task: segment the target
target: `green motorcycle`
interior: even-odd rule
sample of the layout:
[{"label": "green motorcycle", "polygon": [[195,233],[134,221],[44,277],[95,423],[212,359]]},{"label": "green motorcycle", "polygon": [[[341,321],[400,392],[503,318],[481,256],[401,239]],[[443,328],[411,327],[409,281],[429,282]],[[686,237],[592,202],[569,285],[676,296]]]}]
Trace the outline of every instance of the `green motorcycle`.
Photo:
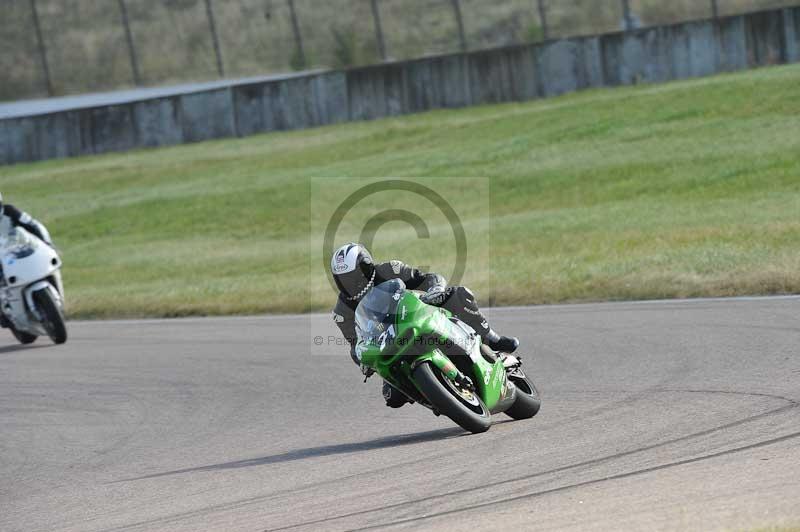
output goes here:
[{"label": "green motorcycle", "polygon": [[412,401],[431,409],[437,415],[444,414],[467,431],[478,433],[488,431],[492,414],[504,413],[515,419],[526,419],[537,415],[541,404],[537,388],[521,369],[521,360],[511,355],[500,356],[484,345],[473,329],[446,310],[423,303],[417,292],[407,290],[402,280],[394,279],[375,286],[359,304],[356,310],[357,353],[363,365],[373,370]]}]

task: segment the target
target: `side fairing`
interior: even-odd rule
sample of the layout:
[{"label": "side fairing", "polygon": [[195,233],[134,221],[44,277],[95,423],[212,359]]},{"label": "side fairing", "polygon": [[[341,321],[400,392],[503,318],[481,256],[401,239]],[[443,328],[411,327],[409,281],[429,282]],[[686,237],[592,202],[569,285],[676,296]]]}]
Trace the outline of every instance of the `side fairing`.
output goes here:
[{"label": "side fairing", "polygon": [[434,350],[436,345],[429,347],[422,345],[422,338],[428,336],[434,331],[440,328],[440,321],[450,314],[445,310],[430,306],[422,303],[414,292],[408,290],[398,303],[395,319],[391,332],[391,339],[381,345],[373,344],[358,345],[357,350],[360,354],[362,364],[375,369],[383,378],[393,382],[395,377],[391,370],[398,360],[410,354],[421,355]]},{"label": "side fairing", "polygon": [[[452,315],[449,311],[422,303],[414,292],[407,291],[399,302],[392,330],[392,340],[379,345],[367,344],[360,347],[361,363],[372,368],[384,379],[402,390],[410,391],[408,387],[414,367],[422,362],[429,362],[436,366],[449,378],[454,379],[459,370],[440,348],[449,341],[464,341],[465,331],[449,320]],[[467,374],[473,381],[486,406],[491,409],[506,397],[508,390],[505,370],[501,361],[492,365],[482,357],[477,343],[467,350],[471,360],[472,371]]]}]

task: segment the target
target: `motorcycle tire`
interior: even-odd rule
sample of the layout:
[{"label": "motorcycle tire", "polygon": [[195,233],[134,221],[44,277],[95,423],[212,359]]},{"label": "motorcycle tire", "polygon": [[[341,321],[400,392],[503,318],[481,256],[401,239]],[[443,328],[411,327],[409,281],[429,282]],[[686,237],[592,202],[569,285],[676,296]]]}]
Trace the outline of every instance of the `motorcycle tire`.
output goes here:
[{"label": "motorcycle tire", "polygon": [[413,375],[414,381],[433,407],[466,430],[473,433],[481,433],[487,431],[491,425],[491,414],[481,399],[476,394],[464,389],[460,389],[437,368],[428,363],[423,363],[414,370]]},{"label": "motorcycle tire", "polygon": [[534,384],[527,376],[513,373],[507,377],[516,386],[517,390],[516,398],[513,404],[505,413],[514,419],[519,420],[532,418],[539,412],[541,405],[541,401],[539,393]]},{"label": "motorcycle tire", "polygon": [[22,344],[26,345],[35,342],[38,337],[35,335],[20,331],[16,330],[15,328],[11,327],[11,331],[15,338]]},{"label": "motorcycle tire", "polygon": [[43,326],[51,340],[56,344],[62,344],[66,342],[67,338],[67,334],[63,312],[60,307],[53,298],[50,290],[45,289],[35,291],[32,296],[35,304],[41,314]]}]

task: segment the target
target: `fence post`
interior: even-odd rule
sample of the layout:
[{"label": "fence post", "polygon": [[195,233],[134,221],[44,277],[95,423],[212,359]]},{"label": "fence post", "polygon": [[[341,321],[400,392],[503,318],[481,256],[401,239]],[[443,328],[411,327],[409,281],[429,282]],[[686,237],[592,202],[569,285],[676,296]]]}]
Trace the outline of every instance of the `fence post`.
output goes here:
[{"label": "fence post", "polygon": [[54,94],[47,57],[46,47],[43,40],[36,2],[36,0],[30,0],[30,4],[31,8],[34,26],[37,39],[39,53],[45,80],[48,96],[53,96]]},{"label": "fence post", "polygon": [[296,11],[294,3],[294,0],[287,0],[290,11],[290,16],[296,47],[296,51],[299,57],[299,61],[304,69],[308,67],[306,56],[304,51],[303,42]]},{"label": "fence post", "polygon": [[211,4],[211,0],[205,0],[206,11],[214,49],[215,53],[218,73],[219,77],[224,77],[224,68],[220,45],[219,42],[216,27],[213,11]]},{"label": "fence post", "polygon": [[125,0],[118,0],[119,7],[125,33],[134,83],[137,87],[141,85],[141,81],[135,47],[133,39],[126,5]]},{"label": "fence post", "polygon": [[633,22],[632,13],[630,7],[630,0],[621,0],[623,12],[624,20],[625,31],[632,31],[634,25]]},{"label": "fence post", "polygon": [[719,18],[719,11],[718,0],[711,0],[711,4],[712,16],[715,19]]},{"label": "fence post", "polygon": [[385,43],[381,20],[380,9],[379,10],[378,0],[371,0],[371,5],[375,28],[376,38],[381,59],[385,62],[387,59],[386,45]]},{"label": "fence post", "polygon": [[541,25],[543,38],[545,40],[549,40],[549,31],[547,19],[547,15],[545,3],[545,0],[537,0],[538,8],[538,13]]},{"label": "fence post", "polygon": [[464,27],[462,13],[460,4],[460,0],[451,0],[452,5],[459,33],[460,47],[461,51],[467,51],[467,44]]}]

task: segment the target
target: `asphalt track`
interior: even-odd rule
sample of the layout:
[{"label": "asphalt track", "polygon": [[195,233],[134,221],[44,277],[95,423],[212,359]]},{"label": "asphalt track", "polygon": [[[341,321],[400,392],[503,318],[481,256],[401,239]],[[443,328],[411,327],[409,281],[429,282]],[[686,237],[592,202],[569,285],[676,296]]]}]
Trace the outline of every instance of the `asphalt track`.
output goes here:
[{"label": "asphalt track", "polygon": [[517,333],[535,356],[523,356],[543,391],[543,409],[533,421],[511,422],[501,416],[487,434],[472,436],[417,405],[394,411],[383,407],[377,378],[365,384],[341,347],[324,348],[331,356],[310,355],[311,336],[336,332],[327,315],[127,322],[71,322],[69,343],[58,348],[41,341],[32,348],[16,346],[8,332],[0,331],[0,531],[245,530],[559,530],[739,530],[800,524],[800,297],[564,306],[489,311],[496,329]]}]

